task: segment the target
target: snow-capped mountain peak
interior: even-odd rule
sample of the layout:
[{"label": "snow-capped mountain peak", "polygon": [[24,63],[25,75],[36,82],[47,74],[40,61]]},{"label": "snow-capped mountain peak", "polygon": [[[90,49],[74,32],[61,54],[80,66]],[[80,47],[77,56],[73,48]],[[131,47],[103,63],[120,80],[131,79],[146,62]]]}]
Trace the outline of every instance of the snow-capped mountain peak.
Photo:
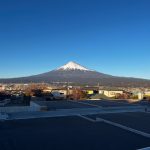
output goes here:
[{"label": "snow-capped mountain peak", "polygon": [[58,70],[79,70],[86,71],[90,71],[90,70],[72,61],[69,62],[63,66],[57,69]]}]

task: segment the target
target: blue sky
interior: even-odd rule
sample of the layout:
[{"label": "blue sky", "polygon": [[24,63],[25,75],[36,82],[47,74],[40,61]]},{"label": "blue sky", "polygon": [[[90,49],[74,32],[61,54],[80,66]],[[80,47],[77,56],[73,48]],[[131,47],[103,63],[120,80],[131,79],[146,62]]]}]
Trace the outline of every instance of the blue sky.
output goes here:
[{"label": "blue sky", "polygon": [[17,0],[0,0],[0,60],[0,78],[15,77],[30,75],[45,72],[56,68],[70,61],[75,61],[89,68],[102,72],[114,75],[146,78],[150,79],[150,62],[149,58],[150,54],[150,1],[148,0],[27,0],[23,1]]}]

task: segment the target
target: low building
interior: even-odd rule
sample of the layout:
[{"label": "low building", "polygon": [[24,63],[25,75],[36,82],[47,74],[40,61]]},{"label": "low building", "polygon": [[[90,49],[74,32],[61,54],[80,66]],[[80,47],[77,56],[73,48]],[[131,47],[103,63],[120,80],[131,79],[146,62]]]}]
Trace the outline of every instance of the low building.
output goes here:
[{"label": "low building", "polygon": [[146,91],[148,92],[144,92],[144,96],[150,97],[150,91]]},{"label": "low building", "polygon": [[5,90],[5,86],[4,85],[0,85],[0,91],[4,91]]},{"label": "low building", "polygon": [[124,92],[120,90],[99,90],[99,94],[103,94],[108,97],[115,97],[120,94],[121,96]]},{"label": "low building", "polygon": [[145,99],[150,100],[150,91],[147,91],[143,93],[143,99]]},{"label": "low building", "polygon": [[89,95],[99,94],[98,93],[98,88],[96,87],[85,87],[80,89],[85,92]]},{"label": "low building", "polygon": [[43,92],[50,92],[54,89],[51,87],[45,87],[47,88],[43,89]]},{"label": "low building", "polygon": [[138,100],[142,100],[144,97],[143,93],[141,92],[139,92],[138,95]]},{"label": "low building", "polygon": [[85,92],[89,95],[93,95],[94,94],[94,90],[88,90]]}]

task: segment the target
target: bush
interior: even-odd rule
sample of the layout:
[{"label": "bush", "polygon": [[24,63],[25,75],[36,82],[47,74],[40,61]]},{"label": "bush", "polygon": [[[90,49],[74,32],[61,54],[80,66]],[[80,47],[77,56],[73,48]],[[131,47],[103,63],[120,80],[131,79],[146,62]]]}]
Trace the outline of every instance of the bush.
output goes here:
[{"label": "bush", "polygon": [[87,96],[86,92],[83,91],[79,89],[75,89],[77,90],[73,90],[73,91],[69,98],[71,99],[78,100],[87,99],[88,96]]}]

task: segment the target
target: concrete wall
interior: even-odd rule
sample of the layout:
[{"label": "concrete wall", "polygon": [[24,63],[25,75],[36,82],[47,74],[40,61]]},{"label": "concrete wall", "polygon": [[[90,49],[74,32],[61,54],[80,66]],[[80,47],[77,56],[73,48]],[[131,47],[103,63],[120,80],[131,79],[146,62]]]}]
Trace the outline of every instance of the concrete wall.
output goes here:
[{"label": "concrete wall", "polygon": [[2,112],[6,113],[21,112],[25,112],[40,111],[41,109],[41,107],[37,104],[31,101],[30,104],[30,106],[16,106],[4,107],[0,107],[0,113],[4,113]]},{"label": "concrete wall", "polygon": [[22,112],[31,111],[30,106],[13,106],[11,107],[0,107],[0,113],[4,112],[5,113],[19,112]]},{"label": "concrete wall", "polygon": [[41,106],[38,104],[32,101],[30,103],[30,110],[33,111],[40,111],[41,110]]},{"label": "concrete wall", "polygon": [[4,99],[6,100],[0,101],[0,106],[5,106],[7,104],[12,100],[9,99]]}]

